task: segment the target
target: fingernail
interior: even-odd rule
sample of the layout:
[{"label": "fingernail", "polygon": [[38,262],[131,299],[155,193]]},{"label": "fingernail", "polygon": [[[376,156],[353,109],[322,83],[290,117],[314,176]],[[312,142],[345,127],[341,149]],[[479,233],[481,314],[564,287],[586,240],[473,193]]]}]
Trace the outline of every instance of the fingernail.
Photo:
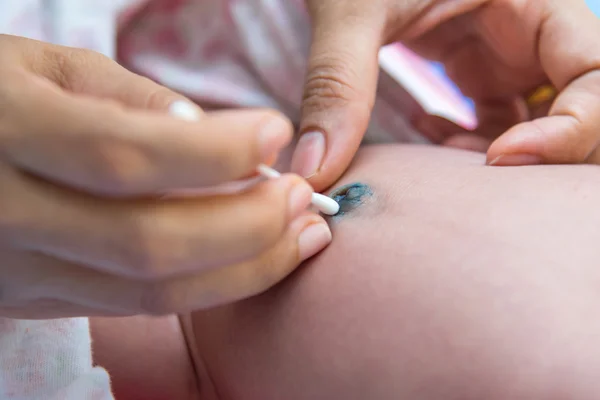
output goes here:
[{"label": "fingernail", "polygon": [[537,165],[542,164],[543,160],[538,156],[530,154],[507,154],[503,155],[500,155],[487,164],[493,166],[514,166]]},{"label": "fingernail", "polygon": [[291,124],[286,119],[278,117],[273,117],[261,127],[258,139],[259,141],[261,161],[267,161],[273,159],[273,157],[291,141],[292,135],[292,131]]},{"label": "fingernail", "polygon": [[311,186],[305,181],[298,178],[298,182],[292,188],[289,194],[289,214],[290,218],[294,218],[307,209],[311,201],[313,190]]},{"label": "fingernail", "polygon": [[304,133],[299,140],[292,159],[292,171],[306,178],[310,177],[316,174],[320,168],[325,154],[325,138],[322,132],[315,131],[315,132]]},{"label": "fingernail", "polygon": [[303,261],[315,255],[329,244],[332,239],[332,235],[328,226],[324,223],[314,223],[307,226],[301,233],[298,239],[298,243],[300,260]]},{"label": "fingernail", "polygon": [[177,100],[170,104],[169,109],[169,114],[177,118],[187,121],[193,122],[199,120],[201,116],[201,112],[198,106],[188,101],[184,100]]}]

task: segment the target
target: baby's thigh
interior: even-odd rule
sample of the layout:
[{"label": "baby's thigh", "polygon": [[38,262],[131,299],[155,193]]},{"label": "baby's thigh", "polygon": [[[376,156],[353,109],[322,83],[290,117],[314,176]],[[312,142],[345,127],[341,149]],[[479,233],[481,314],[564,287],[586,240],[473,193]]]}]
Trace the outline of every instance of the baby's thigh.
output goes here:
[{"label": "baby's thigh", "polygon": [[[362,400],[366,399],[387,400],[596,400],[600,398],[600,385],[597,374],[600,369],[600,324],[593,318],[592,305],[585,305],[587,294],[553,292],[537,286],[541,281],[514,285],[476,274],[473,280],[433,270],[412,272],[396,264],[382,267],[380,259],[375,258],[372,264],[353,263],[348,259],[338,259],[349,266],[322,261],[325,257],[300,271],[278,287],[259,297],[193,315],[196,344],[206,369],[201,379],[210,380],[223,400]],[[472,291],[467,286],[478,285],[478,279],[488,280]],[[427,273],[438,274],[438,278],[428,280]],[[569,282],[564,290],[573,290]]]},{"label": "baby's thigh", "polygon": [[105,368],[109,372],[114,393],[116,400],[171,400],[175,399],[188,400],[199,399],[198,385],[193,365],[178,317],[174,316],[156,317],[138,317],[114,318],[90,318],[93,345],[94,363]]},{"label": "baby's thigh", "polygon": [[[600,400],[600,319],[596,318],[600,302],[600,274],[595,260],[599,212],[581,215],[576,210],[589,209],[600,199],[600,193],[570,194],[570,178],[529,189],[530,181],[519,180],[518,171],[479,174],[471,161],[465,168],[442,166],[441,172],[424,152],[388,155],[390,163],[382,164],[387,154],[373,153],[373,167],[363,161],[340,182],[365,181],[373,187],[373,201],[332,223],[334,239],[330,246],[277,287],[256,298],[193,314],[196,343],[207,371],[201,378],[210,380],[224,400],[370,400]],[[569,215],[552,215],[556,205]],[[393,178],[383,182],[380,177],[393,170]]]}]

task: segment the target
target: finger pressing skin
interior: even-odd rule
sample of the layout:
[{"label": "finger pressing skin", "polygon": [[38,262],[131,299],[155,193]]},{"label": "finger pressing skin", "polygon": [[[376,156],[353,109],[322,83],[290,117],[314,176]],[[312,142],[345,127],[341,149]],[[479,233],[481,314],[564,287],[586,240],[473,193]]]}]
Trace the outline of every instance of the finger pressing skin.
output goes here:
[{"label": "finger pressing skin", "polygon": [[492,140],[488,138],[493,134],[493,127],[491,132],[488,125],[480,129],[470,130],[460,126],[455,123],[444,118],[433,115],[424,115],[415,122],[414,126],[426,137],[434,143],[461,149],[486,153]]},{"label": "finger pressing skin", "polygon": [[308,72],[306,77],[300,129],[301,135],[292,160],[292,171],[307,178],[317,191],[323,189],[336,180],[348,166],[355,153],[366,130],[374,102],[378,69],[378,51],[382,41],[383,22],[385,17],[383,8],[377,11],[372,7],[361,6],[362,2],[353,5],[342,6],[334,2],[323,2],[316,1],[308,3],[313,19],[313,38],[308,61]]},{"label": "finger pressing skin", "polygon": [[560,92],[549,111],[548,116],[519,124],[510,129],[492,144],[487,155],[488,163],[494,165],[519,165],[549,163],[578,163],[587,162],[594,159],[594,155],[600,141],[600,135],[597,128],[600,122],[600,43],[597,39],[600,35],[600,21],[591,12],[581,0],[570,2],[568,7],[559,7],[561,3],[554,1],[548,2],[547,18],[541,23],[539,45],[540,59],[550,79]]},{"label": "finger pressing skin", "polygon": [[19,75],[16,84],[0,92],[0,104],[11,111],[0,117],[0,156],[29,172],[61,184],[97,194],[112,196],[134,196],[180,189],[207,186],[242,178],[251,174],[260,162],[269,161],[292,139],[292,125],[286,118],[272,111],[251,110],[209,113],[197,122],[177,120],[168,115],[127,109],[115,102],[74,95]]},{"label": "finger pressing skin", "polygon": [[0,178],[10,195],[3,198],[3,208],[0,217],[0,233],[20,248],[41,252],[86,265],[92,268],[138,279],[150,280],[218,267],[254,257],[272,246],[281,236],[290,221],[305,210],[311,201],[312,189],[304,180],[294,175],[286,175],[279,179],[262,182],[247,191],[231,195],[219,195],[163,200],[119,200],[101,199],[65,190],[29,177],[6,178],[6,170]]},{"label": "finger pressing skin", "polygon": [[186,312],[219,305],[255,295],[266,290],[286,277],[304,260],[314,255],[330,242],[331,234],[325,220],[313,214],[306,214],[297,218],[271,248],[254,258],[222,268],[198,272],[192,275],[163,280],[147,281],[123,278],[92,270],[80,265],[66,262],[41,254],[29,254],[22,270],[12,280],[12,285],[6,288],[5,296],[9,296],[14,304],[34,303],[41,298],[50,299],[57,304],[76,304],[82,310],[94,310],[92,315],[108,315],[148,314],[159,315]]},{"label": "finger pressing skin", "polygon": [[486,138],[476,134],[470,133],[461,133],[450,137],[441,143],[442,145],[455,148],[477,152],[484,153],[486,152],[490,145],[490,140]]},{"label": "finger pressing skin", "polygon": [[536,119],[532,121],[519,124],[510,129],[490,146],[487,156],[488,163],[496,166],[529,165],[548,163],[557,164],[569,164],[591,162],[600,142],[600,132],[597,128],[600,124],[600,71],[595,71],[587,74],[576,80],[567,87],[556,100],[549,112],[549,116]]},{"label": "finger pressing skin", "polygon": [[443,137],[439,142],[446,146],[468,150],[486,153],[492,142],[495,139],[509,127],[528,119],[529,113],[523,99],[517,98],[507,98],[503,99],[489,99],[485,101],[478,101],[476,110],[479,123],[476,129],[472,131],[456,129],[451,129],[449,120],[442,124],[438,123],[438,137]]}]

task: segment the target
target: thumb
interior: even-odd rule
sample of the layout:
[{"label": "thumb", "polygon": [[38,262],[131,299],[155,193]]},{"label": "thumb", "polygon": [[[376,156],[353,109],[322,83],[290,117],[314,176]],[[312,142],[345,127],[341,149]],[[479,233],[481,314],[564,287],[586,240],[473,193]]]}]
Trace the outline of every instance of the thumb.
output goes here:
[{"label": "thumb", "polygon": [[345,170],[350,163],[358,148],[366,130],[375,98],[378,70],[378,52],[381,45],[382,31],[384,24],[383,18],[372,11],[373,7],[362,7],[366,10],[346,10],[357,5],[346,6],[333,1],[325,2],[316,0],[309,3],[309,10],[313,19],[313,37],[308,62],[308,68],[302,105],[302,115],[300,127],[301,135],[292,160],[292,171],[308,179],[315,189],[319,191],[332,184]]},{"label": "thumb", "polygon": [[[23,60],[30,71],[53,82],[65,90],[78,94],[99,98],[114,100],[125,106],[137,109],[141,109],[167,111],[170,105],[180,100],[193,104],[190,100],[149,79],[133,73],[106,56],[90,50],[54,45],[23,38],[14,38],[18,41],[23,41],[22,45],[33,50],[25,53]],[[44,63],[39,63],[41,52]]]}]

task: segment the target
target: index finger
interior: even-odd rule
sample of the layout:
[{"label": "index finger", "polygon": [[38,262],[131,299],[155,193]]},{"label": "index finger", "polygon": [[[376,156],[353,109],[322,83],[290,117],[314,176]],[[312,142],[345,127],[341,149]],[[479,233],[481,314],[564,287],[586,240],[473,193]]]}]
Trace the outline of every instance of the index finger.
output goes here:
[{"label": "index finger", "polygon": [[86,97],[62,91],[56,87],[30,79],[22,79],[17,90],[0,91],[0,101],[5,101],[12,109],[4,115],[0,129],[0,150],[8,160],[22,169],[51,181],[93,193],[114,196],[132,196],[213,185],[250,176],[259,163],[271,161],[280,149],[292,139],[292,127],[289,121],[275,112],[261,110],[220,112],[205,114],[199,122],[182,121],[165,114],[125,108],[116,102]]}]

